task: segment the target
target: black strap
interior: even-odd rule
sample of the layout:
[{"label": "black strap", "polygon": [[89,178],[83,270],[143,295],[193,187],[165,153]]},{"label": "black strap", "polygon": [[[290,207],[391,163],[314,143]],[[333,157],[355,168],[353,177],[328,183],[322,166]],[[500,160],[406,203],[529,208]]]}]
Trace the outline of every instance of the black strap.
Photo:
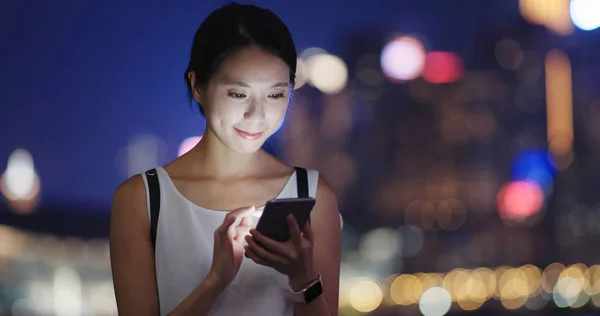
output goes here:
[{"label": "black strap", "polygon": [[145,172],[148,184],[149,190],[150,204],[150,232],[153,249],[155,249],[156,245],[156,240],[158,220],[160,209],[160,187],[156,169],[151,169]]},{"label": "black strap", "polygon": [[309,197],[309,190],[308,183],[307,170],[303,168],[299,167],[295,167],[296,174],[297,180],[297,184],[298,198],[305,198]]}]

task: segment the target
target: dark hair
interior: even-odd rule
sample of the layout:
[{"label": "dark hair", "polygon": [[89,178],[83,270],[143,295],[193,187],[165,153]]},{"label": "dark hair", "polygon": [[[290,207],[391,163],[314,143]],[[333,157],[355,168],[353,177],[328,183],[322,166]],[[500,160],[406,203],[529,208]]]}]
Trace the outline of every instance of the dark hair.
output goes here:
[{"label": "dark hair", "polygon": [[[251,45],[256,45],[270,52],[281,59],[290,67],[290,84],[294,86],[297,58],[296,48],[289,30],[280,18],[275,15],[272,11],[252,5],[243,5],[235,3],[231,3],[212,12],[201,24],[195,34],[191,52],[190,61],[184,75],[191,103],[193,99],[192,88],[188,75],[191,71],[195,72],[197,88],[205,88],[225,60],[232,54]],[[198,104],[200,111],[204,116],[202,106]]]}]

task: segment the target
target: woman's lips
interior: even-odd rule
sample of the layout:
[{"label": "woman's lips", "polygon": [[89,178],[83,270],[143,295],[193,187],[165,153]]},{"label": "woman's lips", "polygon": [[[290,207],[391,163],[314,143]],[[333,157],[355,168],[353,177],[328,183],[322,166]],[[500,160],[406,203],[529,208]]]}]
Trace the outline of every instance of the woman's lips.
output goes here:
[{"label": "woman's lips", "polygon": [[263,134],[263,132],[253,133],[246,132],[236,128],[234,128],[239,135],[244,138],[250,140],[255,140],[260,138]]}]

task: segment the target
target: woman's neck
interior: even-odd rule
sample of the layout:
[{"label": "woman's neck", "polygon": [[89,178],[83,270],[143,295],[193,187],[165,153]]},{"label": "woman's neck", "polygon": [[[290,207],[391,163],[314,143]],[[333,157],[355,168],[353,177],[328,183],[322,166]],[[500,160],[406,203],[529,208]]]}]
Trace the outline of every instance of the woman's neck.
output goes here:
[{"label": "woman's neck", "polygon": [[223,144],[211,130],[207,128],[204,135],[200,141],[190,152],[193,163],[193,168],[201,172],[204,176],[224,181],[240,179],[255,175],[264,158],[264,154],[261,149],[256,152],[246,154],[235,152]]}]

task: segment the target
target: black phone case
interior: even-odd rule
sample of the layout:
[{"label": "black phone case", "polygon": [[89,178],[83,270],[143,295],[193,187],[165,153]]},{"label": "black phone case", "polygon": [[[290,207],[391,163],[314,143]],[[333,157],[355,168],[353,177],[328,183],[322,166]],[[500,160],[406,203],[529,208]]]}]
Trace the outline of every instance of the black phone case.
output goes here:
[{"label": "black phone case", "polygon": [[291,198],[289,199],[277,199],[267,202],[262,215],[257,225],[256,230],[268,237],[279,242],[284,242],[290,239],[289,227],[286,218],[289,214],[293,214],[301,231],[304,227],[305,223],[309,220],[312,210],[316,202],[314,198]]}]

